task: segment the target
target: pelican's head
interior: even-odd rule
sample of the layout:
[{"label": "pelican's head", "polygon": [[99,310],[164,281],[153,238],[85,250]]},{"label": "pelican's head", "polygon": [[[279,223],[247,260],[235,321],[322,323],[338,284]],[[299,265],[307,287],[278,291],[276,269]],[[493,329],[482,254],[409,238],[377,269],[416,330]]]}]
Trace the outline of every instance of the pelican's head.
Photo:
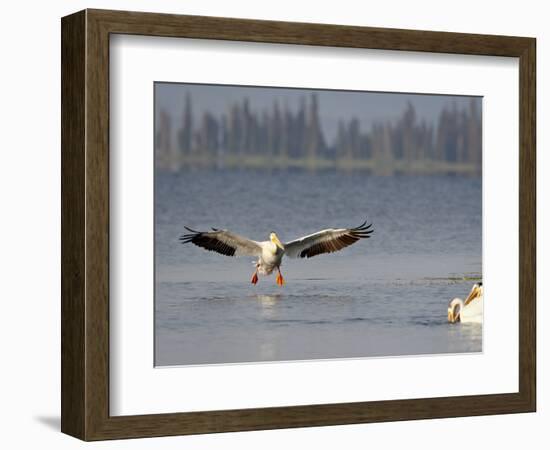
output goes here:
[{"label": "pelican's head", "polygon": [[475,284],[474,284],[468,296],[464,301],[464,305],[467,305],[475,299],[482,296],[483,294],[483,290],[482,283],[480,282]]},{"label": "pelican's head", "polygon": [[270,241],[273,243],[282,250],[284,250],[284,246],[281,242],[277,236],[275,232],[272,231],[270,234]]},{"label": "pelican's head", "polygon": [[459,298],[455,298],[449,303],[448,308],[448,320],[451,324],[452,323],[460,322],[460,314],[462,309],[464,305],[464,302]]}]

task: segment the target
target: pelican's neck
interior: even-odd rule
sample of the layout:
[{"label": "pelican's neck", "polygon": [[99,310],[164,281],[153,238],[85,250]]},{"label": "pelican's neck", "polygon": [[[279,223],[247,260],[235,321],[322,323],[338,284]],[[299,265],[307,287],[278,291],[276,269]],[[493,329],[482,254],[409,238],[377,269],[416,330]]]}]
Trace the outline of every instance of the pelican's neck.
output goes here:
[{"label": "pelican's neck", "polygon": [[270,236],[270,241],[272,244],[274,249],[273,252],[275,255],[279,249],[284,251],[284,246],[275,233],[271,233]]},{"label": "pelican's neck", "polygon": [[454,298],[451,302],[449,306],[453,309],[458,308],[458,312],[460,313],[464,306],[464,302],[462,299],[458,298]]},{"label": "pelican's neck", "polygon": [[450,321],[452,322],[456,322],[460,320],[460,315],[464,306],[464,302],[462,299],[458,298],[454,298],[449,304],[448,309],[448,316]]},{"label": "pelican's neck", "polygon": [[464,305],[464,301],[460,298],[455,298],[451,301],[451,305],[458,305],[462,306]]},{"label": "pelican's neck", "polygon": [[276,255],[277,254],[278,246],[272,241],[270,241],[270,252],[274,255]]}]

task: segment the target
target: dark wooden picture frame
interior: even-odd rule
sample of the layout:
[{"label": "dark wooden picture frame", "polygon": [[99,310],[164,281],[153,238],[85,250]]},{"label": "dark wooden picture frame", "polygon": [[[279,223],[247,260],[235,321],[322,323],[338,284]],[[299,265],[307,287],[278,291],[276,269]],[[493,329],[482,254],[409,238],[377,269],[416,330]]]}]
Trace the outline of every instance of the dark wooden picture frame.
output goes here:
[{"label": "dark wooden picture frame", "polygon": [[[536,138],[535,107],[536,39],[530,38],[343,26],[98,10],[86,10],[62,18],[62,367],[62,406],[61,427],[63,432],[85,440],[95,440],[315,426],[525,412],[535,411],[536,405]],[[519,159],[520,163],[519,210],[519,391],[515,393],[298,406],[127,416],[109,416],[109,38],[110,34],[126,34],[375,49],[513,57],[519,58]]]}]

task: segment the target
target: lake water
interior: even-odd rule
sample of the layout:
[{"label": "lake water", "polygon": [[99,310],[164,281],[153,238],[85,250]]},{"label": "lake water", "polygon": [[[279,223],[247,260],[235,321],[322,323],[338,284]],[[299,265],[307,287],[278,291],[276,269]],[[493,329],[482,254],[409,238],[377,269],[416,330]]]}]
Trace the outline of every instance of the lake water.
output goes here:
[{"label": "lake water", "polygon": [[[482,187],[480,178],[433,176],[404,176],[380,177],[357,173],[325,172],[210,171],[204,170],[172,174],[157,172],[155,184],[155,252],[156,264],[155,307],[155,366],[297,360],[473,352],[482,351],[482,326],[478,324],[447,324],[447,304],[452,297],[464,298],[481,275],[482,253]],[[224,228],[256,240],[267,240],[270,231],[275,230],[283,242],[329,227],[359,226],[365,219],[373,223],[374,233],[370,239],[362,240],[338,253],[318,256],[307,260],[284,259],[282,269],[286,282],[284,287],[276,286],[275,275],[262,277],[256,286],[249,283],[253,272],[253,257],[232,258],[209,252],[190,244],[183,246],[178,240],[186,225],[196,229]]]}]

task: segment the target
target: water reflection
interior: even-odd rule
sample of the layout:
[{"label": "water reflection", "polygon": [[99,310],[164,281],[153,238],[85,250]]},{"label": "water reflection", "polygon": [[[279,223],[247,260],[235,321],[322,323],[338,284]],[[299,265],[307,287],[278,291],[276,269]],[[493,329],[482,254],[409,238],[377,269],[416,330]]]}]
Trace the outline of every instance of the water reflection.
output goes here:
[{"label": "water reflection", "polygon": [[253,296],[256,300],[260,307],[260,313],[261,317],[265,319],[269,319],[276,318],[277,314],[277,303],[281,301],[283,295],[279,294],[257,294]]}]

